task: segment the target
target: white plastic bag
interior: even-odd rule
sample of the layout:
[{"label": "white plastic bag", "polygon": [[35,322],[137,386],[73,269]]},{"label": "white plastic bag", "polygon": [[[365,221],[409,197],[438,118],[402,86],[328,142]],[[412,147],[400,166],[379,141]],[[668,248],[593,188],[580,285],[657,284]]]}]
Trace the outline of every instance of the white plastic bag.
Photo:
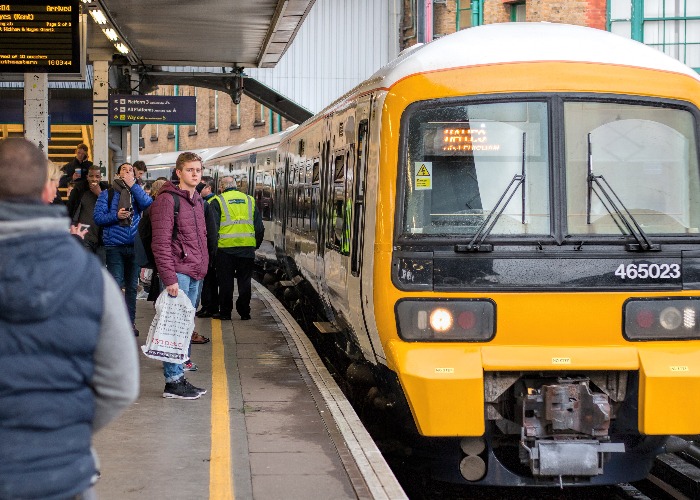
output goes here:
[{"label": "white plastic bag", "polygon": [[147,357],[158,360],[177,364],[184,362],[187,358],[187,353],[194,327],[195,309],[186,294],[180,289],[176,298],[168,295],[167,290],[163,290],[156,302],[155,306],[156,312],[149,329],[147,341],[141,348],[143,352]]}]

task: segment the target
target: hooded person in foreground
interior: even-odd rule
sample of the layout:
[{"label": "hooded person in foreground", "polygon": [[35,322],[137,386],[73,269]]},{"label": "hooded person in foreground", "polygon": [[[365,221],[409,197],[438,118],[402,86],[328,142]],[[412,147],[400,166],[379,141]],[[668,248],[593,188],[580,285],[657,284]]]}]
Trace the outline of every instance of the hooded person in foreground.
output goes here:
[{"label": "hooded person in foreground", "polygon": [[4,369],[0,373],[0,498],[44,499],[94,499],[93,486],[99,476],[91,447],[92,435],[116,417],[137,398],[139,383],[137,349],[129,319],[119,288],[94,255],[84,251],[70,232],[65,206],[46,205],[55,196],[56,180],[47,178],[47,157],[25,138],[0,140],[0,305],[0,360]]}]

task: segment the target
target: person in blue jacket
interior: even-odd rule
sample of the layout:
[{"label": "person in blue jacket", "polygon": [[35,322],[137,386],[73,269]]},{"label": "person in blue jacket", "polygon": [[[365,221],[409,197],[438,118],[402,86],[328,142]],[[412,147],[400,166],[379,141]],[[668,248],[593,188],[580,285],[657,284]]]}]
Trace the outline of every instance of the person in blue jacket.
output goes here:
[{"label": "person in blue jacket", "polygon": [[103,228],[103,240],[106,252],[106,263],[108,271],[125,290],[125,299],[135,335],[140,335],[135,326],[135,315],[138,278],[140,269],[135,260],[134,245],[134,240],[142,212],[152,204],[152,199],[136,182],[133,167],[128,163],[122,163],[117,170],[117,176],[111,188],[102,192],[98,198],[94,211],[94,219],[96,224]]}]

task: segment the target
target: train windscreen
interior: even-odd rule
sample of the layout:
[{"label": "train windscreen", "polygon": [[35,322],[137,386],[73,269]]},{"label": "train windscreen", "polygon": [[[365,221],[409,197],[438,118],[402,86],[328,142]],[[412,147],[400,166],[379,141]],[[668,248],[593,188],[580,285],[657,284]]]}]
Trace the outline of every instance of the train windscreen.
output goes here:
[{"label": "train windscreen", "polygon": [[[620,221],[611,205],[611,200],[626,210],[647,234],[698,234],[700,226],[700,196],[695,124],[694,117],[689,111],[646,104],[631,104],[615,102],[593,102],[578,101],[564,103],[566,188],[567,192],[567,233],[573,235],[621,235]],[[597,185],[591,185],[591,176],[595,177]]]},{"label": "train windscreen", "polygon": [[504,235],[550,235],[549,132],[546,103],[516,101],[428,107],[414,111],[410,116],[408,128],[403,233],[412,235],[473,234],[491,213],[499,214],[490,233]]}]

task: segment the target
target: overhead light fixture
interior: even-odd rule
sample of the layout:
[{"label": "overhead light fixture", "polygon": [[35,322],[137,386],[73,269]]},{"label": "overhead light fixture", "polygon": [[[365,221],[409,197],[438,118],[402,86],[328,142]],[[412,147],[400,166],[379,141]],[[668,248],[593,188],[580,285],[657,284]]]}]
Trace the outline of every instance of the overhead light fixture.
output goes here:
[{"label": "overhead light fixture", "polygon": [[102,25],[107,24],[107,19],[103,12],[101,10],[97,9],[91,9],[90,13],[96,23]]},{"label": "overhead light fixture", "polygon": [[115,49],[126,56],[130,63],[134,64],[138,62],[138,59],[129,45],[123,34],[119,31],[117,27],[108,16],[109,12],[103,5],[101,0],[80,0],[85,3],[94,21],[100,28],[109,41],[114,45]]},{"label": "overhead light fixture", "polygon": [[118,36],[116,32],[113,28],[107,28],[102,30],[105,35],[110,41],[114,42],[118,40]]}]

